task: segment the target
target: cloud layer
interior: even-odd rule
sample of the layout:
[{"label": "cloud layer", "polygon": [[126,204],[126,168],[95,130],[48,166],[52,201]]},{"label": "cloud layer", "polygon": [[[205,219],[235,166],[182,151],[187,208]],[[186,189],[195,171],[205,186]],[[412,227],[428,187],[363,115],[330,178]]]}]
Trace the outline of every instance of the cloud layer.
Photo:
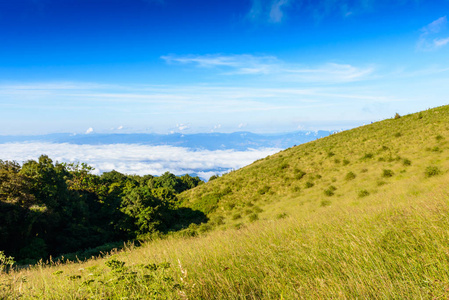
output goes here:
[{"label": "cloud layer", "polygon": [[147,146],[132,144],[90,145],[57,144],[51,143],[10,143],[0,145],[0,159],[5,160],[16,161],[20,163],[32,159],[36,160],[40,155],[45,154],[55,161],[68,163],[77,162],[84,162],[95,168],[94,173],[99,174],[113,169],[126,174],[134,174],[143,175],[147,174],[160,175],[167,171],[178,175],[195,173],[206,179],[215,174],[221,174],[233,169],[238,169],[259,159],[275,153],[281,150],[276,148],[264,148],[245,151],[225,150],[210,151],[206,150],[194,151],[186,148],[167,146]]}]

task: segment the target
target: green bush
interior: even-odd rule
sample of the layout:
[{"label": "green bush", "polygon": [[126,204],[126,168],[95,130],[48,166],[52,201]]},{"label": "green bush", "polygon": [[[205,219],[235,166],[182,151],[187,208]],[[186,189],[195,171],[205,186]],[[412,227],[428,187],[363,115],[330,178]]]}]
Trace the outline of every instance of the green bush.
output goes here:
[{"label": "green bush", "polygon": [[352,172],[348,172],[345,177],[345,180],[352,180],[356,178],[356,174]]},{"label": "green bush", "polygon": [[362,158],[363,160],[368,159],[372,159],[374,156],[374,154],[372,153],[365,153],[363,157]]},{"label": "green bush", "polygon": [[0,250],[0,275],[3,271],[7,272],[15,263],[14,258],[10,256],[7,257],[2,250],[1,252]]},{"label": "green bush", "polygon": [[426,177],[430,177],[435,176],[441,174],[441,171],[438,167],[434,166],[428,166],[425,171],[425,175]]},{"label": "green bush", "polygon": [[325,207],[325,206],[329,206],[331,203],[331,201],[329,200],[322,200],[320,204],[320,206]]},{"label": "green bush", "polygon": [[406,166],[410,166],[411,165],[411,161],[408,159],[403,159],[403,165]]},{"label": "green bush", "polygon": [[382,177],[388,178],[393,176],[394,174],[394,172],[392,170],[388,169],[384,169],[382,173]]},{"label": "green bush", "polygon": [[394,119],[398,119],[402,117],[397,113],[396,113],[394,117]]},{"label": "green bush", "polygon": [[358,193],[358,197],[363,198],[361,197],[365,197],[371,194],[365,189],[362,190],[361,189]]},{"label": "green bush", "polygon": [[277,214],[276,217],[278,219],[282,219],[287,217],[287,213],[284,212],[284,213]]},{"label": "green bush", "polygon": [[248,218],[250,222],[253,222],[259,220],[258,214],[254,213],[250,215],[249,214]]},{"label": "green bush", "polygon": [[305,184],[305,186],[306,188],[310,188],[314,186],[314,183],[310,181],[307,181]]},{"label": "green bush", "polygon": [[241,218],[241,214],[237,214],[239,213],[235,214],[232,216],[232,220],[236,220]]},{"label": "green bush", "polygon": [[345,166],[349,164],[351,162],[349,160],[345,159],[343,161],[343,165]]},{"label": "green bush", "polygon": [[271,187],[267,185],[264,186],[257,191],[260,195],[264,195],[265,194],[269,191]]}]

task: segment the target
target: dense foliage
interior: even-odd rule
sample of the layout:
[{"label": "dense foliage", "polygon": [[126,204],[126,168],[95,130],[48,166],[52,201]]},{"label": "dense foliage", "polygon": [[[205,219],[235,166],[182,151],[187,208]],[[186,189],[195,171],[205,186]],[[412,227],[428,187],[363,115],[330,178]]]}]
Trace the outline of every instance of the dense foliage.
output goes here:
[{"label": "dense foliage", "polygon": [[0,251],[24,262],[31,262],[39,259],[99,246],[109,242],[129,240],[184,228],[191,223],[204,221],[204,214],[181,207],[176,195],[203,183],[199,178],[186,175],[178,177],[168,172],[159,177],[148,175],[142,176],[122,174],[116,171],[107,172],[99,176],[91,173],[92,168],[84,164],[75,164],[55,163],[47,156],[42,155],[37,161],[31,160],[26,162],[21,166],[15,162],[0,160]]}]

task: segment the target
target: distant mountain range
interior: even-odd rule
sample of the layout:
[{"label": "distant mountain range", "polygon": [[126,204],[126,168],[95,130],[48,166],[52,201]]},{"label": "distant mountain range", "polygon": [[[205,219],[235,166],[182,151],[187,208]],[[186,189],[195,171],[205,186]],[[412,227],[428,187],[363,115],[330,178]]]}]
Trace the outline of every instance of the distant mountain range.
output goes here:
[{"label": "distant mountain range", "polygon": [[287,148],[327,136],[333,133],[332,131],[323,131],[300,131],[288,133],[276,134],[257,134],[249,132],[221,133],[209,133],[187,134],[176,133],[172,134],[80,134],[61,133],[44,135],[26,136],[0,136],[0,143],[30,142],[66,143],[81,145],[131,144],[149,145],[153,146],[166,145],[193,149],[220,150],[232,149],[242,151],[250,149],[265,148]]}]

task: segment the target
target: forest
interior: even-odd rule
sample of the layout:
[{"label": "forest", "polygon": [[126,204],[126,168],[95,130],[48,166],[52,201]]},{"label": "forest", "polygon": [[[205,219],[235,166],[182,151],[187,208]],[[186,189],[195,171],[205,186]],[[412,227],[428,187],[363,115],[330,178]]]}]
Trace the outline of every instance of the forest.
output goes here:
[{"label": "forest", "polygon": [[92,254],[98,254],[100,250],[110,250],[108,245],[120,245],[127,241],[145,240],[174,231],[178,231],[194,223],[207,222],[206,216],[201,212],[182,207],[176,195],[203,183],[200,178],[187,175],[176,176],[168,172],[158,177],[150,175],[141,176],[123,174],[114,170],[97,175],[92,174],[93,168],[83,163],[70,164],[54,162],[47,155],[41,155],[37,161],[33,160],[26,161],[21,165],[14,161],[0,161],[0,251],[15,258],[20,264],[31,264],[41,259],[58,258],[64,255],[66,259],[71,257],[79,259],[87,258]]}]

